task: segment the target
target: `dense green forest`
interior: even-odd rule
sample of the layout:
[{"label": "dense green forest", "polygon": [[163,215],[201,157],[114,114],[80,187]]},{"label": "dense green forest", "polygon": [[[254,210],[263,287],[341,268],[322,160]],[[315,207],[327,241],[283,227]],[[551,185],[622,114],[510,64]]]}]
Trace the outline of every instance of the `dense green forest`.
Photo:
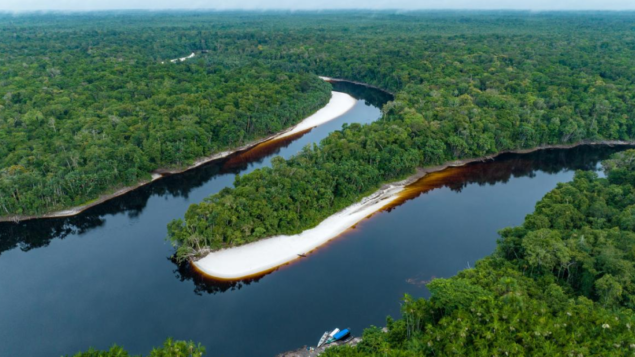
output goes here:
[{"label": "dense green forest", "polygon": [[[205,353],[205,348],[192,342],[180,341],[174,341],[171,339],[167,339],[164,343],[162,347],[154,348],[147,357],[202,357]],[[108,350],[99,350],[91,349],[87,351],[78,353],[72,356],[74,357],[142,357],[130,355],[125,349],[115,345]]]},{"label": "dense green forest", "polygon": [[193,58],[179,64],[153,58],[135,46],[145,39],[134,39],[142,30],[117,32],[103,36],[99,31],[73,28],[70,40],[65,29],[18,28],[3,27],[0,44],[0,139],[0,216],[37,214],[84,203],[116,189],[150,179],[150,172],[160,168],[183,168],[200,158],[284,130],[324,106],[330,97],[330,86],[315,76],[303,72],[289,73],[251,61],[234,65],[216,63],[205,58]]},{"label": "dense green forest", "polygon": [[502,230],[496,253],[478,262],[475,268],[465,270],[450,279],[437,279],[428,284],[431,294],[430,300],[405,297],[402,307],[403,317],[398,320],[388,319],[388,334],[376,328],[366,329],[363,341],[355,348],[346,347],[329,349],[324,355],[341,357],[366,356],[438,356],[442,355],[481,356],[631,356],[635,347],[635,317],[633,313],[635,284],[635,149],[617,154],[603,163],[607,178],[599,178],[595,172],[579,171],[571,183],[562,183],[537,203],[535,212],[527,216],[522,226]]},{"label": "dense green forest", "polygon": [[[635,50],[634,13],[386,13],[159,13],[113,13],[75,15],[72,22],[67,15],[0,15],[0,187],[0,211],[4,215],[39,213],[83,203],[113,189],[148,179],[153,170],[163,167],[181,167],[202,156],[281,130],[325,104],[330,89],[316,74],[367,82],[395,93],[395,100],[384,107],[384,117],[371,125],[349,125],[288,160],[275,158],[272,166],[236,178],[235,186],[190,207],[184,219],[170,222],[169,235],[181,260],[194,257],[203,250],[235,246],[274,235],[301,232],[386,183],[412,174],[416,168],[509,150],[592,140],[631,140],[634,136]],[[430,300],[405,298],[402,319],[388,321],[388,334],[371,327],[358,347],[329,349],[326,356],[515,355],[632,355],[635,348],[633,305],[635,246],[635,152],[625,152],[604,163],[608,179],[585,171],[548,194],[520,227],[503,230],[497,252],[452,279],[438,279],[429,284]],[[115,346],[111,352],[92,351],[80,356],[127,355]],[[193,52],[197,57],[182,63],[161,63]]]},{"label": "dense green forest", "polygon": [[[274,67],[290,71],[301,70],[370,83],[396,92],[396,99],[384,107],[384,119],[367,126],[352,125],[332,134],[318,145],[307,149],[290,160],[276,160],[272,166],[237,178],[233,189],[227,189],[190,208],[184,219],[172,222],[169,228],[170,238],[178,247],[178,254],[182,259],[195,255],[206,247],[215,249],[242,244],[277,234],[293,234],[306,229],[386,183],[411,174],[416,168],[434,165],[458,159],[487,156],[501,151],[557,144],[571,144],[586,140],[631,140],[634,134],[635,39],[632,35],[632,15],[572,14],[533,16],[521,13],[502,15],[453,13],[387,14],[370,17],[354,13],[347,19],[337,14],[322,23],[307,15],[290,16],[292,20],[276,22],[246,17],[243,31],[233,29],[217,40],[215,51],[231,58],[244,57],[262,60]],[[308,19],[301,26],[296,20],[304,17]],[[274,30],[263,30],[269,24]],[[242,46],[231,46],[239,40]]]}]

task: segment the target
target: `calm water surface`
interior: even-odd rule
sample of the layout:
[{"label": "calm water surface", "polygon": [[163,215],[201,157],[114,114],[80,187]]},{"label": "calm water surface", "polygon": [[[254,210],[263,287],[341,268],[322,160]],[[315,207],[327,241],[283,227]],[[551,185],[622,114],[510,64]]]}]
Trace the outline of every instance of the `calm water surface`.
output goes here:
[{"label": "calm water surface", "polygon": [[232,184],[235,173],[245,173],[269,164],[273,155],[289,157],[308,143],[318,141],[344,123],[366,123],[381,117],[378,107],[390,99],[378,92],[358,86],[342,85],[335,89],[348,92],[361,99],[349,113],[293,141],[260,152],[248,162],[234,159],[212,164],[184,174],[164,179],[71,218],[29,221],[18,224],[0,224],[0,356],[56,356],[73,353],[88,347],[107,348],[116,342],[135,353],[145,353],[168,337],[192,340],[203,343],[212,357],[272,356],[282,351],[316,343],[324,330],[336,327],[351,327],[356,334],[370,324],[383,325],[386,315],[399,316],[399,301],[405,292],[417,296],[428,296],[423,282],[435,277],[449,277],[493,251],[499,228],[519,224],[539,199],[559,182],[571,180],[574,169],[595,169],[599,160],[618,150],[604,147],[544,151],[528,155],[508,155],[494,161],[472,165],[446,173],[446,179],[423,187],[429,191],[387,212],[379,213],[308,257],[254,281],[232,284],[219,284],[205,280],[169,261],[174,249],[164,241],[167,223],[172,219],[182,217],[189,205]]}]

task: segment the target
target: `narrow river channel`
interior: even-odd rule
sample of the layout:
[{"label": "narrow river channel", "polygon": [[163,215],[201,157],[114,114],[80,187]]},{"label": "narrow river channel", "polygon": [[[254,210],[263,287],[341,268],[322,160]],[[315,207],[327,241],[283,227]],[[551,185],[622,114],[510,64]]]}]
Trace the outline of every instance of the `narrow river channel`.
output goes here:
[{"label": "narrow river channel", "polygon": [[571,180],[576,169],[596,169],[599,161],[621,149],[605,147],[580,147],[568,150],[547,150],[525,155],[504,155],[492,161],[455,168],[419,182],[420,190],[399,206],[377,214],[307,257],[256,280],[234,284],[211,282],[169,261],[173,248],[164,240],[167,222],[183,215],[189,205],[232,184],[235,175],[268,165],[273,156],[289,157],[309,143],[318,141],[345,123],[367,123],[381,117],[380,106],[391,98],[381,92],[351,84],[337,84],[335,90],[346,92],[359,99],[355,107],[345,115],[302,136],[161,180],[73,217],[0,224],[0,356],[57,356],[74,353],[89,347],[106,348],[117,342],[134,353],[145,353],[168,337],[198,341],[206,346],[209,357],[240,357],[273,356],[282,351],[315,344],[323,331],[337,327],[351,327],[355,335],[368,325],[384,325],[385,315],[399,316],[399,301],[405,292],[416,296],[428,296],[424,283],[434,277],[449,277],[493,251],[499,228],[519,224],[540,198],[560,182]]}]

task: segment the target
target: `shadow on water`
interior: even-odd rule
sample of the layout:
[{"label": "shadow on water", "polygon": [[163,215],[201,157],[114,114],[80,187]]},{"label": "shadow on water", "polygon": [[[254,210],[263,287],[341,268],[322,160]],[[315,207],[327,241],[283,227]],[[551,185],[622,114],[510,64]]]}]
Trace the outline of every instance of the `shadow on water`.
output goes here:
[{"label": "shadow on water", "polygon": [[166,176],[161,179],[141,187],[122,196],[116,197],[97,206],[91,208],[77,215],[69,217],[40,219],[25,221],[17,223],[9,222],[0,222],[0,253],[17,247],[25,252],[33,249],[47,246],[54,239],[62,239],[70,235],[80,235],[103,225],[105,216],[110,215],[124,213],[131,219],[139,216],[144,210],[150,197],[158,196],[182,197],[187,198],[191,191],[202,186],[215,176],[226,174],[241,174],[250,164],[260,163],[268,156],[275,155],[295,141],[307,133],[303,132],[283,139],[261,144],[247,151],[234,154],[227,158],[209,163],[198,168],[174,175]]},{"label": "shadow on water", "polygon": [[[447,168],[441,171],[429,174],[417,181],[406,187],[400,197],[384,210],[389,212],[408,201],[417,198],[423,194],[436,189],[447,188],[455,192],[460,192],[470,184],[485,185],[492,185],[508,182],[511,178],[528,177],[534,177],[538,171],[550,174],[555,174],[565,171],[588,170],[596,170],[599,162],[606,159],[616,152],[625,150],[633,147],[621,146],[579,146],[571,149],[547,149],[525,154],[503,154],[492,160],[472,163],[464,166]],[[232,282],[215,280],[202,274],[188,264],[180,265],[172,260],[176,267],[174,271],[178,279],[182,281],[193,281],[196,294],[206,293],[214,294],[231,290],[239,289],[243,286],[260,281],[264,277],[273,272],[268,272],[259,277],[246,280]],[[428,280],[413,278],[408,282],[416,286],[423,286]]]},{"label": "shadow on water", "polygon": [[[273,155],[291,156],[307,144],[318,141],[345,123],[367,124],[380,117],[385,94],[363,87],[345,88],[341,82],[336,89],[346,91],[361,99],[348,113],[297,138],[271,143],[178,175],[169,176],[72,217],[0,224],[0,307],[0,356],[44,356],[69,354],[92,347],[106,349],[116,342],[136,354],[145,353],[169,336],[200,342],[215,356],[270,356],[316,342],[324,329],[345,325],[360,333],[365,326],[384,324],[386,314],[399,315],[399,300],[404,293],[426,297],[425,283],[433,277],[448,277],[494,251],[497,229],[519,224],[540,198],[560,182],[571,180],[573,170],[595,170],[597,163],[625,147],[580,147],[569,150],[547,150],[525,155],[503,155],[496,159],[435,173],[412,185],[398,209],[375,215],[304,258],[267,276],[240,282],[217,282],[196,274],[189,265],[176,265],[167,258],[175,251],[165,240],[167,222],[183,216],[189,206],[232,184],[234,176],[269,166]],[[38,335],[38,343],[27,343]]]},{"label": "shadow on water", "polygon": [[266,275],[239,281],[222,281],[211,279],[196,271],[196,270],[189,262],[187,263],[180,264],[172,258],[168,258],[176,267],[173,271],[175,275],[181,282],[192,281],[195,287],[194,291],[197,295],[201,295],[204,293],[210,294],[223,293],[229,291],[239,290],[244,287],[261,280]]},{"label": "shadow on water", "polygon": [[359,100],[364,100],[366,105],[375,107],[382,108],[384,104],[394,99],[393,95],[389,93],[357,84],[341,81],[329,82],[333,85],[333,90],[346,93]]},{"label": "shadow on water", "polygon": [[[183,173],[168,176],[91,208],[77,215],[69,217],[38,219],[16,223],[10,222],[0,222],[0,256],[3,252],[16,248],[26,252],[36,248],[45,247],[54,239],[63,239],[70,235],[81,235],[104,225],[106,216],[124,213],[131,219],[138,217],[146,208],[148,200],[153,196],[166,197],[181,197],[187,199],[192,191],[203,186],[217,176],[229,174],[234,175],[244,173],[252,164],[261,165],[265,159],[280,154],[285,149],[312,130],[308,130],[285,138],[260,144],[248,150],[236,153],[224,159],[211,162]],[[366,105],[380,108],[387,102],[393,99],[392,95],[378,90],[355,84],[343,82],[336,82],[332,84],[335,91],[345,92],[359,100],[365,100]]]},{"label": "shadow on water", "polygon": [[470,184],[487,185],[494,185],[498,183],[507,183],[511,178],[526,177],[534,177],[535,173],[539,171],[550,174],[555,174],[563,171],[588,170],[595,170],[599,162],[610,157],[613,153],[631,148],[631,146],[578,146],[570,149],[547,149],[525,154],[503,154],[492,160],[481,162],[476,162],[457,167],[451,167],[441,171],[432,173],[407,186],[399,198],[385,209],[389,211],[398,206],[425,193],[435,189],[446,187],[455,192],[460,192]]}]

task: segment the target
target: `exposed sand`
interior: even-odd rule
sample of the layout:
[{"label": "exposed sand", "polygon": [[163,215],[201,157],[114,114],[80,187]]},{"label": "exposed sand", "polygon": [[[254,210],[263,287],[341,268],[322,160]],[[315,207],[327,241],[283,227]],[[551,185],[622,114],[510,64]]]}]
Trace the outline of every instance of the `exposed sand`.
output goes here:
[{"label": "exposed sand", "polygon": [[[354,98],[345,93],[332,91],[331,98],[327,105],[302,121],[295,126],[276,134],[257,140],[253,141],[235,149],[216,153],[210,156],[198,159],[189,167],[182,169],[159,169],[152,173],[150,181],[142,182],[134,186],[122,188],[113,193],[101,196],[90,203],[60,211],[40,215],[24,216],[17,215],[11,216],[0,216],[0,222],[7,221],[19,221],[42,218],[53,218],[73,216],[79,214],[87,209],[119,196],[157,180],[167,175],[178,174],[195,168],[209,162],[227,157],[232,154],[250,149],[261,143],[268,141],[286,137],[302,132],[337,118],[349,111],[357,102]],[[185,59],[193,57],[194,53],[188,57]]]},{"label": "exposed sand", "polygon": [[354,107],[357,102],[357,100],[351,96],[345,93],[333,91],[331,99],[327,105],[295,126],[293,129],[275,137],[275,139],[279,139],[299,133],[315,127],[337,118],[344,114]]},{"label": "exposed sand", "polygon": [[236,280],[260,274],[266,272],[299,258],[299,254],[307,253],[336,237],[357,223],[376,212],[397,198],[397,194],[404,188],[400,185],[396,186],[389,186],[369,196],[324,220],[317,226],[296,235],[288,236],[276,236],[241,246],[213,252],[193,263],[203,273],[215,278],[229,280]]},{"label": "exposed sand", "polygon": [[170,60],[170,62],[174,63],[178,62],[176,61],[182,62],[188,59],[195,57],[195,53],[193,52],[188,56]]},{"label": "exposed sand", "polygon": [[[189,56],[178,58],[170,60],[169,60],[171,63],[182,62],[188,59],[195,57],[195,53],[193,51]],[[161,64],[163,64],[166,62],[162,61]]]},{"label": "exposed sand", "polygon": [[239,151],[243,151],[264,142],[283,138],[311,129],[341,116],[353,108],[357,101],[351,96],[345,93],[332,91],[330,101],[322,108],[310,116],[304,119],[295,126],[287,130],[277,134],[255,142],[234,150],[220,152],[208,157],[197,160],[189,169],[197,167],[208,162],[224,158]]},{"label": "exposed sand", "polygon": [[504,151],[485,157],[457,160],[433,167],[419,168],[415,174],[401,181],[384,185],[381,189],[357,203],[329,217],[313,228],[292,236],[276,236],[238,247],[212,252],[203,258],[193,263],[199,271],[213,278],[227,280],[238,280],[249,277],[260,275],[299,258],[301,254],[306,254],[341,234],[354,225],[385,207],[397,199],[406,186],[420,179],[429,173],[441,171],[449,167],[462,166],[473,162],[488,160],[505,153],[511,153],[524,154],[546,149],[568,149],[582,145],[635,145],[635,142],[623,141],[586,141],[568,145],[552,145],[526,149]]}]

